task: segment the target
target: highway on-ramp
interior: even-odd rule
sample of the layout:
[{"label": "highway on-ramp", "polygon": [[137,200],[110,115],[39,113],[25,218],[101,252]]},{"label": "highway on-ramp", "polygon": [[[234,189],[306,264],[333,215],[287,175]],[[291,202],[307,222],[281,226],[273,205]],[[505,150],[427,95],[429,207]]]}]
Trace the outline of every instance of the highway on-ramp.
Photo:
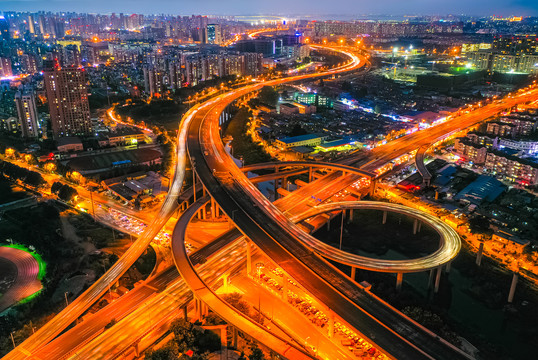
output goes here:
[{"label": "highway on-ramp", "polygon": [[[235,164],[227,154],[220,138],[219,115],[230,102],[246,93],[245,89],[224,95],[205,104],[189,123],[188,146],[189,155],[197,173],[206,189],[242,232],[251,239],[271,258],[315,297],[388,353],[399,359],[468,359],[467,355],[405,317],[400,313],[380,302],[306,246],[301,240],[308,235],[298,228],[263,196]],[[293,78],[268,81],[265,85],[277,85],[294,79]]]}]

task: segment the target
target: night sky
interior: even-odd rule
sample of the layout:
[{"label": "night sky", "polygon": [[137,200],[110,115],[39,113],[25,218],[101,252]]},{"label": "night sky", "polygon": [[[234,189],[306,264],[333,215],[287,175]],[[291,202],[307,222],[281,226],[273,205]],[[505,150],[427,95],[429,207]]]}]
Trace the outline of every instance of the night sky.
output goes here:
[{"label": "night sky", "polygon": [[41,10],[91,12],[107,13],[112,12],[136,13],[197,14],[225,15],[280,14],[304,14],[319,15],[329,18],[338,18],[338,14],[344,17],[350,17],[368,14],[400,15],[405,14],[455,14],[478,15],[538,15],[538,0],[448,0],[444,1],[434,0],[372,0],[368,1],[360,0],[40,0],[0,0],[0,10],[35,11]]}]

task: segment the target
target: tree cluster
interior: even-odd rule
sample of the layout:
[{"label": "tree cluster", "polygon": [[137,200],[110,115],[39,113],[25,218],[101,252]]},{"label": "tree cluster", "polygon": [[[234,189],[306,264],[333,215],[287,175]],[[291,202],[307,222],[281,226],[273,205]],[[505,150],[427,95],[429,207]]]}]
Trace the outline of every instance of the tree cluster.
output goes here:
[{"label": "tree cluster", "polygon": [[54,182],[51,187],[51,193],[53,193],[57,195],[60,199],[66,202],[68,202],[74,199],[78,194],[77,190],[69,185],[63,184],[59,182]]},{"label": "tree cluster", "polygon": [[153,351],[146,355],[146,359],[151,360],[166,360],[179,359],[202,360],[208,359],[209,353],[217,351],[221,348],[219,336],[212,331],[204,330],[183,319],[176,319],[171,325],[170,330],[174,333],[174,338],[163,348]]},{"label": "tree cluster", "polygon": [[42,186],[47,183],[39,173],[38,173],[5,161],[0,161],[0,172],[5,176],[13,180],[19,180],[23,182],[32,187],[37,188]]}]

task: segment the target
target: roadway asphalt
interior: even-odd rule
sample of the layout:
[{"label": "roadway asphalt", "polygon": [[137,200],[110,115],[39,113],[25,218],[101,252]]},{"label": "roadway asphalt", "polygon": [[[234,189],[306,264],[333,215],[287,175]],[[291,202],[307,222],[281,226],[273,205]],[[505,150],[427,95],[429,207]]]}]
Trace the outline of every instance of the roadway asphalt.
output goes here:
[{"label": "roadway asphalt", "polygon": [[326,258],[346,265],[368,270],[381,272],[398,273],[419,272],[437,268],[453,260],[458,254],[461,248],[461,239],[455,230],[443,221],[434,216],[419,210],[398,204],[370,201],[361,201],[359,202],[332,202],[319,205],[297,216],[291,217],[292,221],[296,223],[315,216],[319,214],[350,209],[366,209],[393,212],[405,215],[427,224],[435,230],[440,236],[440,246],[435,252],[420,258],[404,260],[392,260],[374,259],[342,251],[317,239],[312,238],[316,241],[305,243],[319,254]]},{"label": "roadway asphalt", "polygon": [[172,240],[172,254],[177,268],[197,299],[199,299],[227,322],[234,325],[242,332],[247,334],[281,355],[291,359],[313,359],[308,353],[299,346],[290,342],[290,339],[282,338],[270,330],[260,325],[224,301],[210,289],[198,274],[193,265],[189,260],[185,246],[185,235],[188,224],[202,206],[209,201],[210,197],[205,197],[200,199],[185,211],[178,221],[174,230]]},{"label": "roadway asphalt", "polygon": [[[241,96],[241,91],[207,103],[189,123],[188,151],[199,177],[208,191],[244,234],[253,240],[261,249],[313,295],[375,343],[390,354],[400,359],[467,359],[466,355],[408,319],[400,313],[366,293],[363,289],[323,259],[314,253],[300,241],[305,234],[296,227],[261,194],[235,165],[227,155],[220,139],[218,116],[225,106],[235,96]],[[267,85],[280,84],[294,78],[268,82]]]}]

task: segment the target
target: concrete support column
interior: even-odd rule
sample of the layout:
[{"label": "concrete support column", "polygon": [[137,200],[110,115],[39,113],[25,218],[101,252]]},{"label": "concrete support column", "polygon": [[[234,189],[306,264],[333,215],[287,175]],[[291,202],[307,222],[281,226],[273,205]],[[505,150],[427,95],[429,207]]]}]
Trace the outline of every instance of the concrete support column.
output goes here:
[{"label": "concrete support column", "polygon": [[417,232],[418,225],[418,221],[416,218],[413,223],[413,234],[414,236]]},{"label": "concrete support column", "polygon": [[334,329],[334,313],[332,310],[328,309],[328,315],[327,313],[329,320],[329,327],[328,332],[329,330],[328,337],[333,339],[335,330]]},{"label": "concrete support column", "polygon": [[232,327],[233,334],[232,335],[232,344],[233,348],[237,349],[238,343],[238,331],[236,327]]},{"label": "concrete support column", "polygon": [[135,356],[138,357],[140,356],[139,347],[139,343],[138,341],[133,345],[135,352]]},{"label": "concrete support column", "polygon": [[194,300],[195,314],[195,320],[199,320],[201,318],[200,309],[200,302],[199,300],[195,298]]},{"label": "concrete support column", "polygon": [[356,277],[356,268],[352,266],[351,269],[351,279],[355,281]]},{"label": "concrete support column", "polygon": [[279,196],[278,192],[277,192],[279,180],[280,179],[276,178],[274,180],[274,187],[275,201],[278,200]]},{"label": "concrete support column", "polygon": [[184,307],[183,305],[183,316],[185,321],[188,321],[188,305],[187,303]]},{"label": "concrete support column", "polygon": [[220,330],[221,348],[221,357],[220,355],[221,360],[226,360],[228,359],[227,346],[227,329],[226,327],[222,327]]},{"label": "concrete support column", "polygon": [[288,179],[287,177],[283,177],[281,185],[282,188],[288,191],[289,191],[289,186]]},{"label": "concrete support column", "polygon": [[308,182],[312,182],[313,176],[313,168],[311,167],[309,167],[308,174]]},{"label": "concrete support column", "polygon": [[437,272],[435,282],[434,292],[436,293],[438,292],[441,278],[442,270],[442,266],[440,266],[437,268]]},{"label": "concrete support column", "polygon": [[348,222],[352,222],[353,220],[353,213],[354,213],[353,209],[350,209],[349,212],[349,217]]},{"label": "concrete support column", "polygon": [[401,273],[397,273],[396,289],[399,291],[399,289],[400,291],[402,286],[403,280],[403,273],[399,272]]},{"label": "concrete support column", "polygon": [[211,197],[211,201],[210,205],[211,209],[211,218],[214,219],[215,219],[216,215],[215,206],[215,201],[213,197]]},{"label": "concrete support column", "polygon": [[423,222],[418,222],[418,225],[417,232],[420,232],[421,231],[422,223]]},{"label": "concrete support column", "polygon": [[480,243],[476,259],[476,263],[479,267],[481,265],[481,261],[483,256],[484,242],[480,242]]},{"label": "concrete support column", "polygon": [[330,231],[330,227],[331,219],[329,216],[329,219],[327,221],[327,231]]},{"label": "concrete support column", "polygon": [[429,289],[432,287],[434,278],[434,274],[435,270],[433,269],[429,271],[428,290]]},{"label": "concrete support column", "polygon": [[371,179],[371,184],[370,188],[369,195],[371,195],[371,196],[375,194],[376,186],[376,181],[375,179]]},{"label": "concrete support column", "polygon": [[202,216],[202,220],[206,220],[207,214],[207,210],[206,205],[205,205],[201,207]]},{"label": "concrete support column", "polygon": [[451,261],[447,263],[445,267],[445,271],[448,275],[450,273],[451,267]]},{"label": "concrete support column", "polygon": [[512,303],[513,301],[518,280],[518,274],[514,272],[512,280],[508,297],[508,303]]},{"label": "concrete support column", "polygon": [[223,289],[226,293],[228,291],[229,277],[230,276],[226,273],[222,275],[223,283]]},{"label": "concrete support column", "polygon": [[383,217],[382,224],[386,224],[387,218],[387,211],[383,211]]},{"label": "concrete support column", "polygon": [[246,240],[246,244],[247,262],[247,274],[249,274],[250,275],[252,271],[252,255],[251,242],[248,240]]}]

